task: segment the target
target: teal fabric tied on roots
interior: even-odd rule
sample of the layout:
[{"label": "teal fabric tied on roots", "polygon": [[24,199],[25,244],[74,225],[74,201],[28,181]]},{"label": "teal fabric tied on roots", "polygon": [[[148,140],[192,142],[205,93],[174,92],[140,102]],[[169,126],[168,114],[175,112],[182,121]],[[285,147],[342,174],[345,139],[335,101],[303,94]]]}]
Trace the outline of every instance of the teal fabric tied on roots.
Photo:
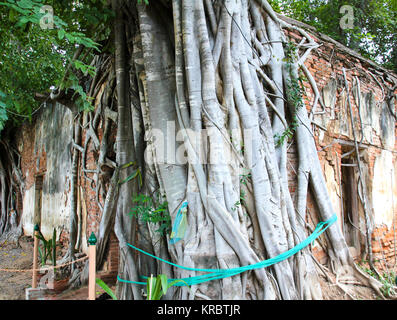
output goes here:
[{"label": "teal fabric tied on roots", "polygon": [[174,221],[171,234],[169,244],[174,244],[184,238],[187,228],[187,206],[188,204],[185,200],[182,205],[180,209],[178,211]]},{"label": "teal fabric tied on roots", "polygon": [[[335,214],[325,222],[319,222],[312,234],[300,243],[291,249],[274,257],[254,264],[231,269],[207,269],[191,268],[178,265],[155,256],[140,249],[128,243],[127,245],[136,250],[153,258],[178,268],[190,271],[206,273],[202,275],[179,279],[182,281],[175,284],[175,286],[183,286],[187,285],[189,286],[208,281],[220,279],[240,274],[240,273],[251,270],[268,267],[287,259],[306,247],[316,239],[330,226],[338,220]],[[117,276],[118,281],[122,282],[142,285],[146,285],[146,282],[141,282],[125,280]],[[178,279],[168,279],[169,282],[173,281]],[[141,276],[144,280],[148,277]]]}]

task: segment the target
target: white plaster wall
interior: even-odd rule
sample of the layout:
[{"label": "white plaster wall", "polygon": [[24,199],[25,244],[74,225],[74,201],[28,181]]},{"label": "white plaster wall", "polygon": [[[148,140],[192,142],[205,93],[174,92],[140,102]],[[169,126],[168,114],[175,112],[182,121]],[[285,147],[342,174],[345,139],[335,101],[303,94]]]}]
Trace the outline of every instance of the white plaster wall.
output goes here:
[{"label": "white plaster wall", "polygon": [[23,205],[22,224],[23,230],[25,235],[32,236],[34,227],[33,220],[34,215],[35,189],[34,184],[30,189],[26,190],[23,196]]},{"label": "white plaster wall", "polygon": [[53,228],[56,228],[58,239],[62,230],[69,231],[69,222],[70,202],[67,196],[63,193],[54,193],[52,194],[43,194],[42,206],[41,221],[41,231],[45,238],[51,238],[53,234]]},{"label": "white plaster wall", "polygon": [[[39,156],[44,149],[46,156],[46,171],[44,175],[42,191],[41,216],[41,222],[40,229],[45,238],[52,238],[53,230],[56,227],[58,240],[62,230],[69,231],[70,197],[69,193],[70,189],[71,157],[71,146],[73,130],[73,116],[70,110],[59,104],[53,106],[48,105],[36,122],[34,139],[35,143],[34,153],[32,157]],[[33,222],[35,202],[35,184],[28,190],[26,190],[23,196],[23,205],[22,224],[25,235],[32,235],[33,231]],[[38,168],[30,168],[26,174],[34,174]]]},{"label": "white plaster wall", "polygon": [[392,227],[393,217],[393,213],[397,208],[397,185],[395,175],[395,169],[393,163],[393,156],[392,152],[386,150],[382,150],[381,154],[376,158],[374,166],[374,175],[372,183],[372,203],[374,214],[374,221],[375,225],[387,224],[388,228]]},{"label": "white plaster wall", "polygon": [[324,174],[327,188],[334,211],[337,216],[340,227],[342,229],[341,205],[340,194],[340,190],[338,182],[338,177],[336,173],[335,172],[334,167],[329,164],[328,161],[324,161]]}]

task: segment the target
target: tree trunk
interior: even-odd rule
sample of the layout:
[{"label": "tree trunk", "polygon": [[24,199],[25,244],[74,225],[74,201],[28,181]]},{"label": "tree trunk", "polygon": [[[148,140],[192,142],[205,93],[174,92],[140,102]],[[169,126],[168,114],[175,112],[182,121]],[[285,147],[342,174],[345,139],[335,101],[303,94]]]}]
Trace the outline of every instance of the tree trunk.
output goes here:
[{"label": "tree trunk", "polygon": [[[201,1],[193,0],[149,1],[149,5],[133,1],[111,0],[114,13],[114,56],[95,78],[98,82],[90,91],[105,94],[104,104],[97,112],[88,129],[96,147],[100,148],[95,179],[97,194],[101,185],[104,200],[98,246],[98,266],[102,262],[110,229],[113,224],[120,248],[119,277],[131,281],[142,281],[141,277],[163,273],[172,278],[189,278],[202,273],[170,266],[134,251],[128,244],[134,245],[152,254],[188,268],[211,269],[227,269],[254,264],[276,256],[296,246],[308,236],[306,228],[306,205],[309,188],[317,204],[320,221],[328,220],[334,213],[323,176],[307,111],[292,90],[299,90],[298,71],[316,43],[306,32],[279,19],[266,0],[249,0]],[[305,248],[293,256],[270,267],[257,269],[221,279],[194,284],[191,288],[177,287],[167,293],[167,299],[322,299],[322,294],[310,250]],[[157,212],[155,207],[166,201],[172,226],[183,203],[187,201],[186,228],[181,240],[173,244],[169,241],[172,234],[159,234],[156,230],[163,222],[155,223],[130,215],[136,193],[152,197],[153,203],[149,216]],[[352,272],[361,280],[366,281],[357,271],[339,227],[335,224],[325,231],[331,263],[337,274]],[[287,174],[287,142],[297,144],[299,167],[295,204],[289,189]],[[143,299],[146,288],[118,281],[117,294],[120,299]],[[305,38],[304,47],[291,53],[284,29],[294,29]],[[0,234],[5,225],[7,182],[0,166],[1,203]],[[114,169],[105,184],[98,178],[104,174],[103,165]],[[71,213],[71,230],[75,230],[76,206],[72,200]],[[94,132],[101,120],[105,133],[98,139]],[[112,123],[117,124],[116,142],[112,151]],[[85,166],[85,148],[81,154],[83,170]],[[75,235],[71,234],[72,256],[75,243]],[[104,79],[105,90],[98,89],[102,82],[97,79]],[[76,149],[72,161],[76,165],[78,153]],[[115,160],[108,158],[114,150]],[[144,178],[142,186],[137,172]],[[116,79],[116,89],[113,84],[113,73]],[[372,286],[379,288],[377,283],[370,281]],[[80,135],[76,127],[76,138]]]},{"label": "tree trunk", "polygon": [[[120,257],[119,276],[125,280],[139,281],[139,275],[148,276],[153,273],[166,273],[169,277],[182,278],[198,275],[194,272],[164,265],[132,251],[128,242],[162,258],[189,268],[226,269],[252,264],[278,255],[292,248],[306,238],[306,202],[309,185],[319,208],[320,220],[328,220],[333,212],[319,162],[306,108],[300,108],[287,88],[297,79],[297,71],[307,54],[292,60],[284,48],[289,44],[282,29],[293,28],[306,37],[308,47],[316,45],[305,32],[278,19],[267,1],[229,0],[222,2],[180,0],[151,2],[147,5],[113,0],[112,5],[116,14],[114,26],[117,111],[116,171],[121,182],[134,172],[134,168],[125,164],[138,162],[145,183],[139,189],[137,177],[117,186],[115,231],[120,243]],[[184,299],[321,299],[322,295],[309,249],[304,249],[296,255],[273,266],[214,281],[199,283],[189,288],[179,287],[166,298]],[[155,204],[161,199],[166,199],[172,224],[184,200],[188,202],[187,229],[181,241],[170,244],[170,235],[162,236],[156,234],[153,224],[128,215],[133,205],[131,197],[138,192],[152,196]],[[274,136],[283,136],[293,114],[299,119],[295,136],[299,157],[297,200],[294,204],[288,187],[286,142],[277,145]],[[341,271],[346,266],[354,266],[340,229],[335,224],[327,230],[331,258]],[[123,299],[142,299],[140,287],[122,282],[118,286],[118,296]],[[106,211],[103,229],[110,222],[110,211]],[[144,157],[141,151],[143,135],[146,145]]]},{"label": "tree trunk", "polygon": [[[116,84],[117,92],[118,127],[116,142],[116,162],[119,167],[127,166],[125,169],[120,169],[119,178],[122,181],[132,174],[133,168],[130,163],[135,162],[134,142],[133,137],[131,111],[129,103],[129,82],[127,66],[127,52],[125,26],[122,13],[122,4],[118,0],[113,0],[112,5],[113,9],[116,13],[114,30],[115,38],[115,63],[117,86]],[[137,192],[137,183],[132,180],[120,185],[118,194],[118,198],[116,212],[115,233],[119,241],[120,253],[119,270],[121,278],[126,278],[138,281],[138,273],[132,251],[127,247],[127,243],[134,243],[136,228],[136,222],[127,215],[132,206],[132,194]],[[133,299],[138,300],[141,298],[139,289],[135,286],[129,286],[121,283],[118,287],[118,295],[124,299]]]}]

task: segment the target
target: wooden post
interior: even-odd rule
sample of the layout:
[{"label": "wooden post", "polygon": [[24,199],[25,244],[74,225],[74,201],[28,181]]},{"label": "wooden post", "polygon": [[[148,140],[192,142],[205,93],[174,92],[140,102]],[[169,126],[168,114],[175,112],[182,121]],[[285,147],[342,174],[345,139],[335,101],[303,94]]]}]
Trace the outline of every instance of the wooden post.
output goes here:
[{"label": "wooden post", "polygon": [[37,223],[34,228],[33,236],[34,238],[34,243],[33,262],[33,269],[32,284],[32,288],[37,288],[37,278],[38,270],[37,272],[38,266],[38,250],[39,240],[37,237],[39,233],[39,227]]},{"label": "wooden post", "polygon": [[95,290],[96,282],[96,244],[97,240],[94,233],[92,231],[92,233],[88,240],[89,246],[89,275],[88,296],[88,300],[95,300],[96,298]]}]

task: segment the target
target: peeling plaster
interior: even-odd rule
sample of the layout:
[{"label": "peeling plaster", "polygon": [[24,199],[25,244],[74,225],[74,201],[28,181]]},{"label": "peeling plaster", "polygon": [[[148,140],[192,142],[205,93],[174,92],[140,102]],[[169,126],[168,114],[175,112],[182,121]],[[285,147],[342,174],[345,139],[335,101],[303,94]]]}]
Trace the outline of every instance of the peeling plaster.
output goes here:
[{"label": "peeling plaster", "polygon": [[[71,146],[73,134],[73,115],[71,111],[60,104],[53,105],[47,105],[44,111],[35,122],[34,133],[34,153],[32,157],[37,157],[37,163],[40,164],[40,159],[44,154],[45,162],[45,171],[42,190],[41,231],[46,238],[52,237],[53,228],[56,228],[58,237],[63,229],[67,229],[69,224],[70,204],[70,200],[69,193],[70,189],[71,159]],[[23,208],[22,223],[25,234],[32,235],[33,231],[33,226],[35,189],[34,184],[30,189],[25,192],[23,199]],[[26,175],[35,175],[38,169],[35,165],[27,170]]]},{"label": "peeling plaster", "polygon": [[25,236],[26,235],[31,236],[33,235],[34,223],[33,225],[34,209],[35,189],[34,185],[23,193],[23,205],[22,224]]},{"label": "peeling plaster", "polygon": [[382,105],[382,111],[380,117],[380,125],[382,142],[385,148],[390,149],[394,148],[395,138],[395,123],[394,119],[389,110],[389,108],[386,102],[385,101]]},{"label": "peeling plaster", "polygon": [[342,219],[341,214],[340,191],[340,190],[337,177],[335,173],[334,167],[327,162],[329,161],[324,161],[324,174],[326,182],[327,189],[332,203],[333,208],[338,218],[338,222],[341,224]]},{"label": "peeling plaster", "polygon": [[[397,194],[395,170],[393,163],[393,155],[391,151],[383,150],[380,155],[376,158],[374,166],[374,176],[372,182],[372,193],[374,217],[374,221],[376,225],[386,224],[389,229],[392,225],[393,219],[393,212],[395,212],[397,208]],[[389,191],[393,189],[393,193]]]}]

